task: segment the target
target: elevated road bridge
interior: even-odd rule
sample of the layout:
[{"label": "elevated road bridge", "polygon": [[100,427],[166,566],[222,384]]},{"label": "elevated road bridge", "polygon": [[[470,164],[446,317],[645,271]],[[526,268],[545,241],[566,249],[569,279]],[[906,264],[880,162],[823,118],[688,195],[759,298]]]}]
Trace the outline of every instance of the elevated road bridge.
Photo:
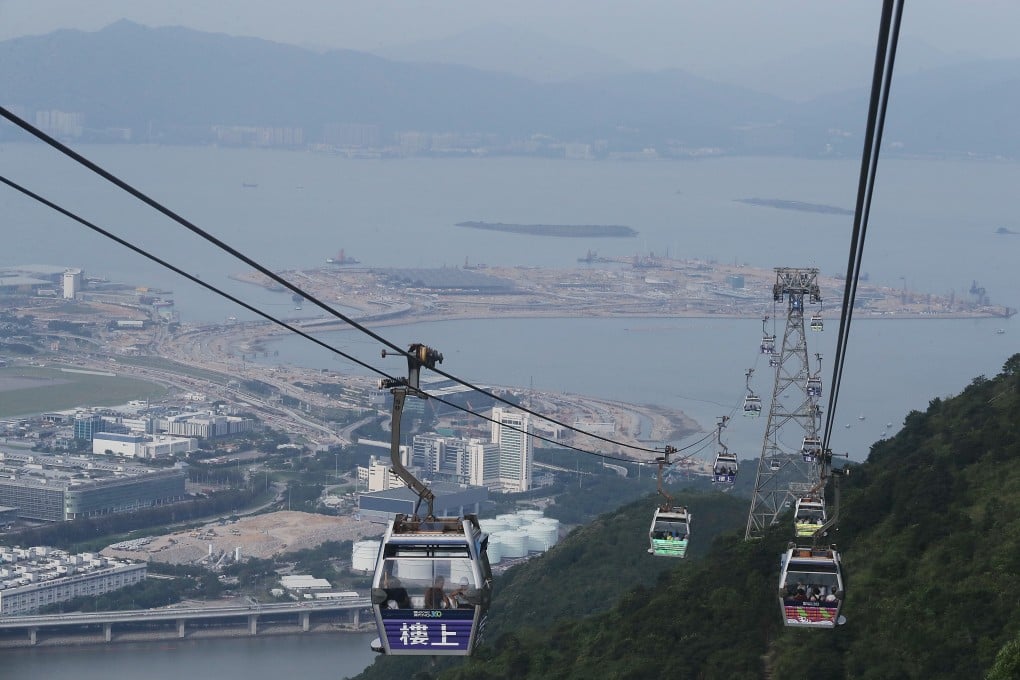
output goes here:
[{"label": "elevated road bridge", "polygon": [[248,635],[257,635],[260,621],[281,621],[293,616],[300,631],[310,631],[313,616],[324,618],[330,614],[343,614],[344,619],[355,628],[359,627],[361,611],[372,607],[369,597],[351,597],[349,598],[279,603],[252,603],[245,605],[202,607],[172,607],[160,609],[108,611],[104,612],[16,616],[0,618],[0,635],[8,639],[22,631],[26,633],[31,645],[37,644],[40,633],[74,636],[89,628],[100,628],[106,642],[115,641],[115,626],[122,629],[139,628],[154,630],[176,626],[176,638],[186,638],[188,627],[232,627],[245,626]]}]

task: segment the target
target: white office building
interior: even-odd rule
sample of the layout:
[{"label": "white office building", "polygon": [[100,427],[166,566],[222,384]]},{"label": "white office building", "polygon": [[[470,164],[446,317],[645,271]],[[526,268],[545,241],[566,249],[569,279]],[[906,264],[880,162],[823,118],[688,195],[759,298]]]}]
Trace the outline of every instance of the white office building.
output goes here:
[{"label": "white office building", "polygon": [[145,580],[147,563],[107,558],[91,553],[72,555],[62,551],[40,546],[29,548],[0,546],[0,617],[33,613],[43,606],[66,601],[81,596],[96,596]]},{"label": "white office building", "polygon": [[135,458],[157,459],[180,453],[187,453],[195,449],[195,440],[190,438],[176,437],[161,435],[124,434],[100,432],[95,434],[92,441],[94,454],[104,454]]},{"label": "white office building", "polygon": [[532,482],[533,448],[531,417],[525,413],[502,407],[497,407],[492,409],[491,441],[499,447],[499,490],[510,493],[527,491],[531,488]]}]

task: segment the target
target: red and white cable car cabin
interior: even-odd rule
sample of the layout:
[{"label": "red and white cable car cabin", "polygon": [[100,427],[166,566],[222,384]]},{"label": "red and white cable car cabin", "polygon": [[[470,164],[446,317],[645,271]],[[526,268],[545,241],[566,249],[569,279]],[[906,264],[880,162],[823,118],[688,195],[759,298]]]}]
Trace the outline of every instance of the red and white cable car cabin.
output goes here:
[{"label": "red and white cable car cabin", "polygon": [[840,615],[844,595],[839,553],[833,548],[817,548],[792,546],[781,558],[781,573],[779,587],[779,599],[785,625],[824,628],[832,628],[844,622]]}]

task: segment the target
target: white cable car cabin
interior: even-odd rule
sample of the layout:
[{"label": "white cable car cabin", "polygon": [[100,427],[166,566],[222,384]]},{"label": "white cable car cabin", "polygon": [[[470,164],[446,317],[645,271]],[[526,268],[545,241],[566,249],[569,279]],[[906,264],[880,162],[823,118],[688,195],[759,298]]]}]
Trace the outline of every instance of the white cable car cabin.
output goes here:
[{"label": "white cable car cabin", "polygon": [[779,459],[775,457],[771,457],[769,460],[769,468],[773,471],[777,471],[781,469],[783,463]]},{"label": "white cable car cabin", "polygon": [[814,497],[804,497],[798,499],[795,506],[794,521],[795,533],[798,538],[814,536],[819,527],[823,525],[827,518],[824,504],[820,498]]},{"label": "white cable car cabin", "polygon": [[738,464],[736,455],[728,453],[718,453],[715,460],[713,468],[713,481],[719,483],[733,484],[738,470]]},{"label": "white cable car cabin", "polygon": [[752,393],[745,396],[743,407],[744,415],[748,417],[759,417],[762,409],[762,405],[760,397]]},{"label": "white cable car cabin", "polygon": [[811,317],[809,324],[810,330],[818,332],[822,331],[824,327],[821,313],[814,313]]},{"label": "white cable car cabin", "polygon": [[822,383],[820,377],[813,376],[808,379],[806,385],[806,391],[809,396],[814,397],[820,397],[822,393]]},{"label": "white cable car cabin", "polygon": [[844,596],[840,559],[835,548],[817,548],[792,546],[781,556],[781,572],[779,584],[779,600],[785,626],[832,628],[846,622],[840,614]]},{"label": "white cable car cabin", "polygon": [[775,335],[763,335],[762,341],[760,347],[760,354],[773,354],[775,350]]},{"label": "white cable car cabin", "polygon": [[691,514],[685,506],[672,506],[667,509],[660,507],[655,510],[650,530],[650,547],[647,552],[655,556],[676,557],[685,558],[690,536]]},{"label": "white cable car cabin", "polygon": [[382,541],[371,590],[373,608],[380,636],[373,644],[374,649],[389,655],[469,655],[476,646],[490,600],[492,576],[486,552],[488,535],[481,531],[476,516],[417,520],[398,514],[388,528]]},{"label": "white cable car cabin", "polygon": [[820,438],[816,436],[806,436],[803,440],[801,452],[804,461],[808,463],[814,463],[820,458],[822,451],[822,447]]},{"label": "white cable car cabin", "polygon": [[769,366],[773,368],[780,366],[780,355],[774,352],[770,355],[769,362]]}]

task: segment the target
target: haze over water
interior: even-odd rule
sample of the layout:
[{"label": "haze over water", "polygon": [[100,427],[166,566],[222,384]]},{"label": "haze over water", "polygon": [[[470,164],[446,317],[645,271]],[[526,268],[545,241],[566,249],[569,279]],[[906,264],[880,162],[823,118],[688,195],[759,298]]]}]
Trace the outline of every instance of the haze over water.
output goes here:
[{"label": "haze over water", "polygon": [[[355,161],[311,153],[132,146],[84,147],[84,153],[188,218],[273,269],[317,267],[341,248],[367,265],[405,267],[461,266],[464,262],[569,268],[590,248],[605,256],[644,253],[745,262],[755,267],[816,266],[828,275],[845,270],[852,218],[748,206],[732,200],[749,197],[786,199],[854,208],[857,162],[738,158],[691,162],[575,162],[529,159]],[[756,353],[762,327],[756,319],[502,319],[448,322],[384,328],[381,333],[399,343],[426,341],[445,352],[444,369],[474,381],[561,391],[679,407],[708,429],[743,398],[744,370],[757,364],[754,387],[767,400],[771,390],[770,371]],[[973,279],[988,289],[993,302],[1020,308],[1020,283],[1014,273],[1020,237],[995,235],[1000,225],[1020,231],[1011,196],[1020,179],[1016,163],[881,160],[863,268],[874,282],[931,293],[966,295]],[[860,460],[889,421],[892,435],[910,409],[924,409],[931,397],[958,392],[977,374],[993,375],[1017,348],[1015,320],[874,321],[855,319],[832,446]],[[291,298],[227,279],[246,267],[214,252],[173,224],[37,145],[3,145],[0,154],[4,174],[273,313],[293,315]],[[0,193],[5,223],[0,265],[39,263],[84,267],[90,275],[172,289],[183,321],[216,321],[248,314],[10,191]],[[336,677],[357,672],[370,659],[352,658],[348,669],[341,646],[353,636],[187,642],[157,655],[135,645],[91,648],[88,658],[124,661],[154,677],[232,677],[241,666],[248,680],[277,679],[282,672],[263,657],[300,655],[303,669],[316,662],[324,670],[308,677]],[[454,227],[459,221],[625,224],[641,232],[636,239],[542,239]],[[726,434],[730,450],[747,459],[759,454],[765,421],[736,417]],[[278,343],[279,361],[337,369],[343,364],[294,336]],[[5,651],[3,659],[52,677],[64,674],[65,661],[78,655]],[[826,332],[808,335],[809,351],[824,354],[823,375],[828,379],[835,340],[839,299],[825,300]],[[395,362],[379,362],[377,344],[352,331],[326,335],[344,349],[391,372],[400,370]]]},{"label": "haze over water", "polygon": [[[86,146],[84,153],[202,227],[274,270],[318,267],[341,249],[370,266],[437,267],[479,263],[572,268],[589,248],[607,256],[647,253],[745,263],[755,267],[816,266],[829,275],[845,271],[852,217],[748,206],[733,199],[752,197],[785,199],[854,208],[858,162],[765,158],[734,158],[686,162],[581,162],[518,158],[376,161],[350,160],[324,154],[203,148]],[[381,330],[396,342],[428,341],[446,353],[445,369],[473,381],[562,391],[679,407],[708,428],[742,398],[745,369],[756,366],[753,386],[766,400],[771,393],[771,372],[757,354],[761,321],[715,319],[501,320],[449,322]],[[880,164],[863,267],[872,282],[922,292],[966,296],[973,280],[987,289],[993,302],[1020,308],[1020,280],[1013,274],[1020,237],[994,233],[999,226],[1020,230],[1009,195],[1020,182],[1020,165],[1012,163],[883,159]],[[994,375],[1015,348],[1012,320],[874,321],[857,316],[854,323],[837,416],[850,430],[834,433],[833,446],[860,460],[890,421],[895,431],[910,408],[923,409],[931,397],[960,391],[976,374]],[[0,160],[16,180],[274,314],[294,315],[290,298],[226,278],[248,268],[38,145],[2,146]],[[83,267],[91,274],[172,289],[183,321],[214,321],[251,315],[48,210],[6,191],[0,200],[11,226],[0,264],[38,262]],[[464,220],[534,223],[625,224],[641,232],[633,239],[540,238],[455,227]],[[831,371],[841,290],[825,299],[826,332],[808,334],[809,351],[822,353],[825,379]],[[279,343],[277,361],[340,369],[333,357],[296,336]],[[731,423],[729,445],[744,457],[759,453],[765,418]],[[387,370],[375,342],[348,332],[329,334],[344,350]],[[308,303],[301,315],[317,315]]]}]

